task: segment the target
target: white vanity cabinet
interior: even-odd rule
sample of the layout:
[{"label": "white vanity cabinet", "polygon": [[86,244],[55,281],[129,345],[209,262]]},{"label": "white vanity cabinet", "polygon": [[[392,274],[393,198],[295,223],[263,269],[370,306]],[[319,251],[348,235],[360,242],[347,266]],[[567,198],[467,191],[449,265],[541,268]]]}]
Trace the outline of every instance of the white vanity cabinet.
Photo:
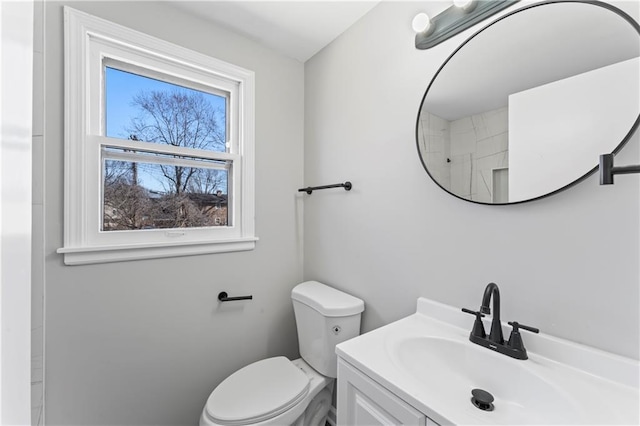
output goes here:
[{"label": "white vanity cabinet", "polygon": [[337,426],[378,426],[401,425],[424,426],[437,426],[437,424],[420,412],[345,361],[339,358],[338,363],[337,408]]}]

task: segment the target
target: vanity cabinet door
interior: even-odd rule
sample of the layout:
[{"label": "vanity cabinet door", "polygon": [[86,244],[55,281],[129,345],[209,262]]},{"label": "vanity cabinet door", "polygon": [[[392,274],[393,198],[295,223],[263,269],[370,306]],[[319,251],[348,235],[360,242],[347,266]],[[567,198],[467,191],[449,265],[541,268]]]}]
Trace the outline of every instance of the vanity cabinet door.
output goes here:
[{"label": "vanity cabinet door", "polygon": [[337,426],[370,426],[409,425],[424,426],[428,424],[426,416],[409,405],[371,379],[340,359],[338,365]]}]

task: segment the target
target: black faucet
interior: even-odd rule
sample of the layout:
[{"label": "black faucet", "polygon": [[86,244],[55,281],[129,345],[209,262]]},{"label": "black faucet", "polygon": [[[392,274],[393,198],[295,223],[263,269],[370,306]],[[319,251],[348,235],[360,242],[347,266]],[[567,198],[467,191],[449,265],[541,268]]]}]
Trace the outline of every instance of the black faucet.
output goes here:
[{"label": "black faucet", "polygon": [[483,295],[481,309],[480,307],[480,312],[484,314],[491,314],[491,309],[488,304],[493,297],[493,306],[492,304],[493,314],[491,327],[488,339],[492,342],[498,344],[503,344],[504,342],[500,317],[500,294],[498,286],[494,283],[489,283],[486,287]]},{"label": "black faucet", "polygon": [[[481,307],[479,311],[474,311],[464,308],[461,311],[477,316],[469,337],[469,341],[514,358],[524,360],[528,358],[519,330],[522,329],[535,333],[539,333],[538,329],[520,324],[516,321],[507,323],[513,327],[509,340],[505,342],[503,336],[500,318],[500,294],[498,286],[494,283],[489,283],[486,287],[483,295]],[[482,321],[483,314],[490,314],[493,308],[493,316],[489,336],[486,335]],[[493,298],[492,309],[488,306]]]}]

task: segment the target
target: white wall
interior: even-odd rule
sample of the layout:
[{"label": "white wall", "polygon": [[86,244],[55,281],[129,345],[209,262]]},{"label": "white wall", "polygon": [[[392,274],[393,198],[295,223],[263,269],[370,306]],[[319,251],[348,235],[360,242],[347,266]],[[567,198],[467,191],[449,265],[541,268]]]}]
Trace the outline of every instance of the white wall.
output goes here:
[{"label": "white wall", "polygon": [[495,169],[508,167],[508,116],[506,107],[479,113],[449,121],[428,112],[423,103],[417,128],[417,136],[420,155],[430,174],[443,188],[462,198],[480,202],[491,203],[493,199],[492,177]]},{"label": "white wall", "polygon": [[592,157],[613,152],[624,137],[640,112],[640,59],[634,58],[511,95],[509,99],[509,159],[510,163],[509,188],[509,199],[515,201],[528,199],[557,190],[560,182],[572,182],[594,166]]},{"label": "white wall", "polygon": [[[54,251],[62,246],[63,196],[63,28],[62,3],[46,1],[45,6],[45,72],[44,189],[44,275],[46,300],[45,425],[196,425],[207,396],[218,383],[236,369],[261,358],[278,355],[298,356],[290,289],[302,279],[301,208],[296,191],[303,181],[303,65],[266,49],[257,44],[161,2],[68,2],[75,8],[255,71],[256,79],[256,230],[259,239],[255,251],[85,266],[63,266],[62,257]],[[253,294],[254,301],[219,304],[217,294],[224,290],[233,295]]]},{"label": "white wall", "polygon": [[44,128],[44,94],[43,90],[44,72],[44,0],[34,0],[33,86],[32,167],[32,221],[31,282],[31,426],[39,426],[43,425],[44,395],[44,259],[44,211],[43,176],[45,163],[43,138]]},{"label": "white wall", "polygon": [[444,188],[451,191],[451,166],[450,162],[451,152],[451,141],[450,122],[429,112],[424,107],[419,115],[420,120],[416,128],[417,130],[418,148],[421,158],[433,179],[439,183]]},{"label": "white wall", "polygon": [[[538,327],[545,333],[567,338],[635,358],[639,357],[639,294],[640,176],[632,175],[618,177],[614,186],[599,186],[597,175],[555,196],[529,203],[509,206],[485,206],[462,201],[441,190],[425,173],[418,157],[414,133],[418,108],[425,89],[439,66],[476,27],[427,51],[415,50],[410,22],[418,11],[437,12],[447,7],[441,2],[383,2],[324,50],[305,64],[305,183],[323,184],[349,180],[354,184],[352,191],[324,191],[312,194],[305,203],[305,224],[304,277],[329,283],[366,300],[363,327],[365,332],[414,312],[418,295],[459,307],[478,308],[485,285],[494,280],[501,288],[503,318]],[[640,163],[639,141],[637,135],[616,158],[616,164]],[[638,16],[638,2],[619,2],[620,6]]]},{"label": "white wall", "polygon": [[489,203],[493,202],[493,194],[492,181],[494,169],[508,167],[508,118],[507,107],[475,114],[450,122],[451,160],[451,192],[463,198],[475,201]]},{"label": "white wall", "polygon": [[0,419],[1,425],[25,425],[30,423],[30,291],[31,239],[31,166],[32,97],[33,1],[11,2],[2,1],[0,5],[0,55],[2,66],[0,70],[0,169]]}]

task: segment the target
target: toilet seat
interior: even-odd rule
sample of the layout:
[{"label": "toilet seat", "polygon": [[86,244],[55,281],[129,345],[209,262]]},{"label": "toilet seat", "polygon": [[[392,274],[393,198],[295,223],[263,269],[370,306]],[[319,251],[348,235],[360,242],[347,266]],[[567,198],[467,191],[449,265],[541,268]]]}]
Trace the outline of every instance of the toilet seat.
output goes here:
[{"label": "toilet seat", "polygon": [[209,396],[205,409],[208,416],[214,422],[221,425],[238,426],[262,422],[277,416],[289,410],[304,399],[309,390],[309,379],[305,373],[288,359],[284,357],[275,357],[258,361],[240,369],[223,381]]}]

